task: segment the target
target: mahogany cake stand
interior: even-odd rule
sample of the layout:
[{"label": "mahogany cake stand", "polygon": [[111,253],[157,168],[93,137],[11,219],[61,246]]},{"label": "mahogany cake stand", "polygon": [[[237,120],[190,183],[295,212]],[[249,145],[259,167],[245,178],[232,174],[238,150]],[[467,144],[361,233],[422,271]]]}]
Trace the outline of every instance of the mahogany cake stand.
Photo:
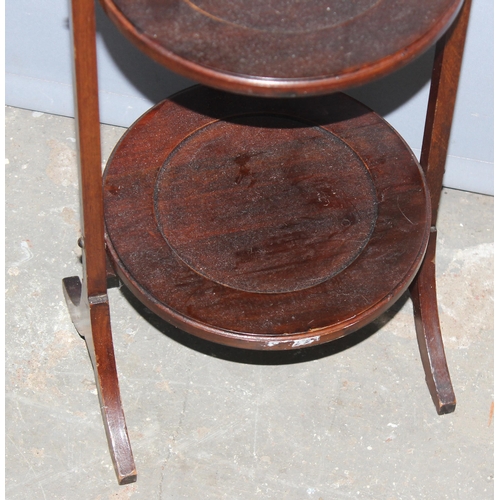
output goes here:
[{"label": "mahogany cake stand", "polygon": [[[295,349],[335,340],[373,321],[409,288],[414,305],[417,337],[430,393],[439,414],[454,411],[455,401],[440,332],[435,285],[436,218],[471,0],[418,0],[306,1],[144,0],[100,0],[104,8],[124,34],[158,62],[209,87],[195,86],[159,103],[133,124],[117,145],[102,177],[93,0],[72,0],[82,225],[83,279],[72,277],[62,280],[73,323],[86,341],[94,369],[108,442],[120,485],[136,481],[136,471],[121,404],[112,340],[107,290],[108,278],[117,276],[147,307],[172,324],[200,338],[240,348],[268,350]],[[358,85],[397,69],[437,41],[437,45],[420,164],[402,138],[379,115],[338,90]]]}]

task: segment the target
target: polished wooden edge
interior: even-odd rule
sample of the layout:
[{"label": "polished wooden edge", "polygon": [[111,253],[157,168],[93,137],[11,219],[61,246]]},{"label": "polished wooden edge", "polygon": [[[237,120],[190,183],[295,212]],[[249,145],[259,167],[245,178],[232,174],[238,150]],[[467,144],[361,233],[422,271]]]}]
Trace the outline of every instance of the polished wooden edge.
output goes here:
[{"label": "polished wooden edge", "polygon": [[420,55],[441,37],[447,30],[453,22],[459,11],[464,0],[460,0],[453,14],[438,21],[426,35],[398,52],[371,65],[359,68],[349,73],[314,79],[278,79],[264,77],[242,76],[227,72],[219,71],[209,67],[199,65],[181,57],[165,49],[152,39],[137,30],[133,24],[129,21],[111,0],[100,0],[103,9],[125,37],[151,58],[176,73],[193,80],[218,89],[236,93],[266,97],[295,97],[326,94],[358,86],[384,76],[402,67]]},{"label": "polished wooden edge", "polygon": [[[309,346],[317,345],[338,339],[367,325],[393,305],[404,293],[415,276],[423,259],[427,246],[427,240],[425,240],[420,249],[414,267],[414,271],[401,279],[401,285],[398,292],[371,306],[354,318],[335,325],[331,327],[320,328],[300,333],[277,335],[266,335],[237,332],[215,328],[210,325],[203,325],[190,319],[171,309],[166,309],[165,305],[154,299],[132,279],[126,269],[116,266],[118,277],[138,300],[154,313],[177,328],[206,340],[225,345],[251,350],[282,350],[297,349]],[[118,263],[119,258],[110,244],[109,249],[111,259]],[[430,224],[430,205],[428,211],[428,220]]]}]

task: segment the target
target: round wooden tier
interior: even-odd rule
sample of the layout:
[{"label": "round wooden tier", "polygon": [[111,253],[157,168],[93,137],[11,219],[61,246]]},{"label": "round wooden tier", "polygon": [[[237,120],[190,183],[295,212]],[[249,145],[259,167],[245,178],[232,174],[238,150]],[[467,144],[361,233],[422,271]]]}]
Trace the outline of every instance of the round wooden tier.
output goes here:
[{"label": "round wooden tier", "polygon": [[419,55],[433,44],[451,24],[462,4],[462,0],[362,0],[350,1],[328,0],[121,0],[101,0],[101,4],[109,16],[129,39],[153,59],[178,73],[210,86],[239,93],[281,97],[308,94],[323,94],[362,84],[395,70]]},{"label": "round wooden tier", "polygon": [[161,317],[185,331],[219,343],[254,349],[288,349],[329,341],[353,331],[376,318],[403,294],[421,264],[430,232],[430,203],[421,167],[404,141],[382,118],[358,102],[342,94],[291,100],[240,96],[202,87],[194,87],[158,104],[135,123],[119,142],[107,165],[104,180],[106,240],[111,259],[120,278],[143,303]]}]

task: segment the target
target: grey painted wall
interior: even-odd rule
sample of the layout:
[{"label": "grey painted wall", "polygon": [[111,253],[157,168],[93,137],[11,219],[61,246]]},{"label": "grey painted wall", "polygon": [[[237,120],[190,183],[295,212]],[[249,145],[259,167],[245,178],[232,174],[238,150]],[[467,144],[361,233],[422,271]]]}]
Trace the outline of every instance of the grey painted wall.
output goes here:
[{"label": "grey painted wall", "polygon": [[[73,116],[72,68],[68,0],[6,0],[6,104],[44,112]],[[449,187],[489,194],[493,194],[493,0],[474,0],[472,10],[444,183]],[[98,6],[97,9],[98,45],[101,121],[110,124],[128,126],[154,103],[193,83],[161,67],[144,56],[120,35]],[[401,70],[379,81],[360,87],[349,92],[386,118],[402,135],[418,156],[422,138],[433,53],[433,48],[417,60]]]}]

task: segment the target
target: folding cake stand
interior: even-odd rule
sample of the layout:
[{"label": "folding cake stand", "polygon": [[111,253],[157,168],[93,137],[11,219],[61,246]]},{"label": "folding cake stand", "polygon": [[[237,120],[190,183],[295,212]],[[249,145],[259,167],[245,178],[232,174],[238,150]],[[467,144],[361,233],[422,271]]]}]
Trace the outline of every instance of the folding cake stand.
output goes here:
[{"label": "folding cake stand", "polygon": [[[242,348],[268,350],[293,349],[330,342],[367,324],[384,312],[409,288],[414,305],[417,337],[430,392],[439,414],[453,412],[455,401],[440,332],[435,286],[436,218],[471,0],[447,0],[361,0],[356,2],[279,0],[101,0],[102,6],[121,31],[150,57],[174,71],[209,86],[196,86],[158,104],[133,124],[116,147],[102,177],[93,0],[72,0],[82,219],[83,279],[74,276],[63,280],[68,307],[78,332],[85,338],[94,369],[106,433],[119,484],[136,481],[136,472],[120,398],[112,340],[107,292],[108,277],[117,277],[151,310],[180,329],[211,341]],[[339,91],[385,75],[418,56],[437,41],[436,52],[420,165],[399,135],[380,116]]]}]

